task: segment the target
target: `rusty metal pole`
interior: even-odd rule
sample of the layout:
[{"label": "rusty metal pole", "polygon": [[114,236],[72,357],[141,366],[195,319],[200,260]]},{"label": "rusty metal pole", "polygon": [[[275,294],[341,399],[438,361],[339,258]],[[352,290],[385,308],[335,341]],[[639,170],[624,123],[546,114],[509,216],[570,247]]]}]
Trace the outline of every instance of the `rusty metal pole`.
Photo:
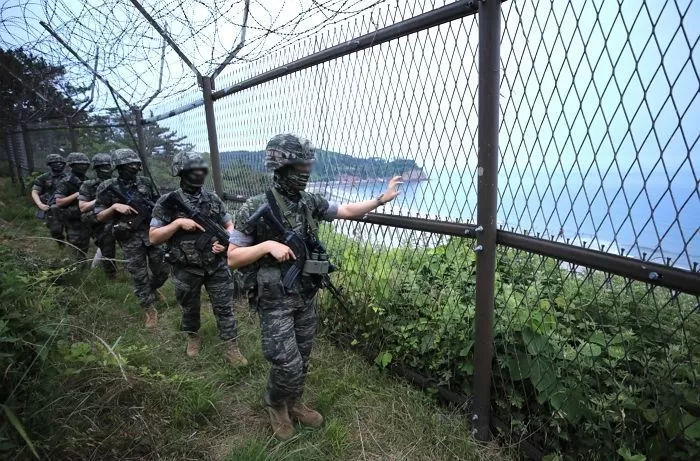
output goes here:
[{"label": "rusty metal pole", "polygon": [[472,418],[472,425],[476,439],[487,440],[490,435],[490,390],[492,367],[492,352],[495,299],[496,244],[497,232],[497,196],[499,109],[501,19],[501,0],[482,0],[479,9],[479,78],[478,111],[477,224],[481,228],[477,235],[476,258],[476,293],[474,411]]},{"label": "rusty metal pole", "polygon": [[223,188],[217,137],[215,117],[212,95],[213,85],[211,77],[203,76],[201,80],[202,81],[203,97],[209,145],[210,149],[210,161],[213,181],[215,190],[218,195],[223,197]]}]

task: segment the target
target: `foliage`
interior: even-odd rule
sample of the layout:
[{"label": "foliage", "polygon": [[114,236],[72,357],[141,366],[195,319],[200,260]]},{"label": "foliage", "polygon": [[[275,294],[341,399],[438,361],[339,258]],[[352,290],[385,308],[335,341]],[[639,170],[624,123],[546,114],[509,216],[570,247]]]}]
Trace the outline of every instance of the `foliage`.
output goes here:
[{"label": "foliage", "polygon": [[[43,58],[35,56],[31,53],[21,49],[7,50],[0,49],[0,121],[5,127],[28,121],[30,117],[37,118],[63,118],[76,112],[74,98],[84,90],[73,86],[65,79],[65,68],[48,64]],[[80,112],[75,120],[85,120],[85,114]]]},{"label": "foliage", "polygon": [[17,186],[0,177],[0,323],[7,328],[0,333],[0,365],[3,369],[0,406],[0,459],[34,459],[32,445],[41,459],[289,459],[310,460],[381,459],[500,459],[497,450],[479,448],[471,438],[462,413],[437,406],[430,397],[370,366],[359,355],[333,347],[320,337],[314,348],[313,363],[308,376],[305,400],[323,413],[327,422],[319,430],[301,430],[291,441],[279,442],[272,437],[261,403],[269,367],[260,350],[259,327],[255,317],[242,308],[237,310],[239,343],[251,364],[244,369],[231,369],[222,359],[215,319],[203,298],[202,327],[203,348],[198,359],[186,359],[184,352],[185,337],[179,330],[181,311],[175,304],[172,283],[162,288],[166,301],[159,303],[159,329],[153,332],[143,329],[142,313],[125,274],[121,270],[117,282],[108,281],[99,270],[66,269],[52,242],[42,238],[47,232],[24,197],[17,197]]},{"label": "foliage", "polygon": [[[552,451],[569,456],[612,459],[619,448],[635,460],[633,453],[643,453],[652,459],[687,459],[700,457],[700,394],[696,375],[700,352],[696,339],[700,334],[697,298],[678,294],[594,272],[569,273],[554,260],[502,249],[498,262],[495,331],[494,386],[492,408],[503,420],[510,421],[517,438],[526,437]],[[327,325],[334,334],[351,335],[354,344],[374,351],[381,367],[391,361],[407,365],[449,387],[469,393],[474,367],[473,358],[475,303],[475,255],[466,240],[455,239],[433,249],[372,249],[326,230],[325,237],[331,253],[337,256],[342,269],[335,282],[344,288],[355,310],[346,319],[342,311],[326,311]]]}]

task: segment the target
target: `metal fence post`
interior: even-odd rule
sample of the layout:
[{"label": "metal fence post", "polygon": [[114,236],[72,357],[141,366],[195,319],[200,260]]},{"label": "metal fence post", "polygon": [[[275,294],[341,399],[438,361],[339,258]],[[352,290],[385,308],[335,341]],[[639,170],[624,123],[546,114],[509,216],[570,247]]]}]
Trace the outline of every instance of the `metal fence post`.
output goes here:
[{"label": "metal fence post", "polygon": [[203,76],[202,81],[203,97],[210,153],[210,160],[213,180],[215,191],[219,196],[223,196],[223,188],[218,145],[215,118],[212,95],[213,86],[211,77]]},{"label": "metal fence post", "polygon": [[28,130],[27,132],[28,127],[26,123],[22,123],[20,126],[21,128],[23,140],[27,157],[27,163],[28,171],[31,175],[35,170],[34,158],[33,154],[34,154],[31,144],[30,136]]},{"label": "metal fence post", "polygon": [[69,137],[71,145],[71,152],[77,152],[79,149],[76,130],[75,129],[71,118],[66,118],[67,124],[68,125]]},{"label": "metal fence post", "polygon": [[493,322],[494,318],[497,222],[497,196],[499,109],[500,63],[501,12],[501,0],[482,0],[479,11],[479,42],[478,111],[477,222],[483,229],[477,234],[476,283],[475,355],[474,403],[473,428],[477,439],[484,440],[489,439],[490,407],[490,391],[492,364]]},{"label": "metal fence post", "polygon": [[145,161],[146,155],[147,143],[145,137],[145,130],[143,125],[142,116],[142,111],[137,108],[133,109],[137,133],[137,149],[143,161]]}]

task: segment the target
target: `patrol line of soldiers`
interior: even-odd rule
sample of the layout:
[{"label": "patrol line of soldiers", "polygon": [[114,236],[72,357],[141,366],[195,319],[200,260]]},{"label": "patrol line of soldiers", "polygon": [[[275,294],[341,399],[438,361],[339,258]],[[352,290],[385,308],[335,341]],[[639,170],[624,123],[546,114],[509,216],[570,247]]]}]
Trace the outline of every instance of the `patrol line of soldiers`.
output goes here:
[{"label": "patrol line of soldiers", "polygon": [[[181,329],[187,334],[186,356],[197,357],[201,347],[199,334],[202,285],[207,290],[215,316],[226,360],[236,367],[248,364],[237,346],[236,320],[233,308],[234,284],[231,269],[238,269],[244,276],[244,288],[252,308],[259,314],[263,354],[271,365],[264,401],[274,434],[283,440],[295,435],[294,421],[315,428],[323,423],[322,415],[301,402],[317,322],[314,299],[321,286],[322,266],[305,251],[295,253],[285,242],[285,233],[296,235],[307,249],[318,243],[318,228],[320,221],[362,216],[396,197],[402,177],[393,177],[384,193],[374,199],[342,205],[305,191],[315,159],[315,151],[309,140],[290,134],[273,136],[266,146],[265,167],[273,172],[273,187],[265,193],[248,199],[233,220],[221,198],[203,188],[209,167],[200,155],[191,153],[177,154],[173,160],[172,175],[180,177],[180,189],[159,197],[150,179],[140,176],[141,161],[131,149],[119,149],[112,155],[118,178],[106,178],[106,167],[100,177],[96,157],[92,160],[99,179],[85,181],[84,155],[69,156],[68,162],[73,170],[71,179],[64,179],[62,157],[52,154],[46,158],[51,171],[39,177],[32,194],[36,204],[44,213],[52,236],[61,242],[63,229],[55,221],[56,207],[69,207],[76,199],[84,220],[99,228],[93,235],[99,248],[107,231],[121,245],[133,283],[135,293],[146,313],[146,328],[157,326],[156,291],[171,274],[177,301],[182,309]],[[225,229],[228,245],[209,233],[200,219],[206,219]],[[284,233],[261,217],[261,209],[269,209],[275,222],[283,225]],[[84,240],[73,236],[70,230],[68,240],[82,251]],[[58,187],[57,199],[49,197],[52,187]],[[82,181],[77,196],[74,191],[77,183]],[[65,228],[78,229],[66,221]]]}]

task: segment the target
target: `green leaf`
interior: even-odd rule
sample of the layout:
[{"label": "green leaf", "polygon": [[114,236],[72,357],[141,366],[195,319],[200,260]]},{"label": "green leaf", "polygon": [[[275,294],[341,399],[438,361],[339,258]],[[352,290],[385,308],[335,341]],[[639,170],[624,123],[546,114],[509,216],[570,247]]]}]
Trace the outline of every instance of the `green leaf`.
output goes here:
[{"label": "green leaf", "polygon": [[688,414],[684,414],[682,418],[684,430],[684,434],[687,438],[696,440],[700,440],[700,419]]},{"label": "green leaf", "polygon": [[354,346],[360,343],[359,342],[357,339],[353,339],[351,343],[352,346]]},{"label": "green leaf", "polygon": [[527,348],[527,351],[532,355],[538,355],[549,350],[550,349],[548,341],[546,337],[536,334],[533,330],[529,328],[525,328],[522,332],[522,337],[523,341]]},{"label": "green leaf", "polygon": [[32,442],[28,436],[23,426],[17,417],[11,409],[5,405],[1,404],[0,403],[0,407],[2,407],[6,415],[8,420],[17,431],[20,435],[36,458],[40,460],[40,458]]},{"label": "green leaf", "polygon": [[466,346],[465,346],[460,350],[459,355],[460,357],[464,357],[468,356],[473,346],[474,342],[475,341],[469,341]]},{"label": "green leaf", "polygon": [[517,353],[516,355],[507,357],[505,363],[509,370],[511,377],[515,380],[520,380],[528,378],[530,375],[530,360],[528,355],[524,353]]},{"label": "green leaf", "polygon": [[601,355],[602,351],[601,347],[597,344],[586,342],[581,345],[581,346],[579,351],[581,355],[589,357],[597,357]]},{"label": "green leaf", "polygon": [[468,361],[460,365],[460,370],[470,376],[473,375],[474,371],[474,364],[470,361]]},{"label": "green leaf", "polygon": [[567,394],[563,391],[555,391],[549,398],[550,403],[554,409],[559,410],[563,407],[567,400]]},{"label": "green leaf", "polygon": [[381,353],[375,358],[375,363],[383,368],[386,368],[391,362],[393,358],[392,354],[387,351],[385,351]]},{"label": "green leaf", "polygon": [[588,342],[594,344],[604,347],[606,346],[606,341],[605,334],[601,332],[594,332],[590,337]]},{"label": "green leaf", "polygon": [[545,398],[555,391],[556,385],[556,375],[554,371],[554,367],[552,362],[542,357],[538,357],[531,363],[530,374],[530,379],[539,392],[538,398],[540,396]]},{"label": "green leaf", "polygon": [[646,461],[646,456],[639,454],[632,454],[629,449],[625,447],[622,447],[617,450],[618,454],[622,457],[624,461]]},{"label": "green leaf", "polygon": [[651,423],[656,423],[658,420],[658,411],[655,409],[644,409],[642,413],[645,419]]},{"label": "green leaf", "polygon": [[607,350],[608,355],[612,358],[618,359],[622,359],[625,355],[625,350],[622,346],[614,345],[610,345]]}]

